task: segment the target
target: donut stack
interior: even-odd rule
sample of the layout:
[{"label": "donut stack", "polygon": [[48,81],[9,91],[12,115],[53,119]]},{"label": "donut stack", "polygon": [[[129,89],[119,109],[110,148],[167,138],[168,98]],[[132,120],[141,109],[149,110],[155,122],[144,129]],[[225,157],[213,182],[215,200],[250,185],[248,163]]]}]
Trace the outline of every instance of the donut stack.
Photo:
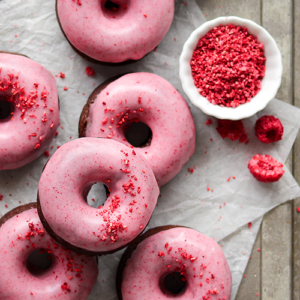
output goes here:
[{"label": "donut stack", "polygon": [[[222,250],[213,240],[192,229],[179,226],[165,226],[149,230],[143,234],[157,203],[160,188],[178,174],[195,150],[195,127],[191,113],[185,100],[171,84],[159,76],[148,73],[133,73],[111,79],[97,87],[91,95],[83,109],[79,122],[79,138],[65,144],[58,149],[46,164],[39,182],[37,203],[23,205],[7,213],[0,221],[0,251],[2,258],[0,265],[0,299],[38,299],[83,300],[87,298],[96,283],[98,274],[97,255],[106,255],[127,247],[120,263],[117,278],[118,299],[166,299],[172,297],[211,299],[212,295],[217,295],[219,299],[230,299],[231,287],[231,274]],[[156,47],[168,31],[174,15],[174,1],[128,1],[122,0],[106,1],[74,0],[57,0],[57,13],[60,25],[69,42],[82,57],[103,62],[115,63],[140,59]],[[0,57],[1,80],[0,85],[1,101],[7,102],[8,115],[2,118],[2,105],[0,111],[0,128],[7,132],[13,130],[21,136],[10,141],[11,135],[1,133],[0,138],[6,143],[0,146],[0,170],[18,168],[32,161],[45,151],[55,133],[58,123],[58,98],[53,76],[41,66],[25,57],[1,52]],[[89,192],[95,183],[101,183],[107,187],[107,198],[104,204],[96,208],[90,206],[87,200]],[[43,268],[37,265],[33,254],[44,257],[49,263]],[[102,22],[100,26],[94,24],[99,16]]]}]

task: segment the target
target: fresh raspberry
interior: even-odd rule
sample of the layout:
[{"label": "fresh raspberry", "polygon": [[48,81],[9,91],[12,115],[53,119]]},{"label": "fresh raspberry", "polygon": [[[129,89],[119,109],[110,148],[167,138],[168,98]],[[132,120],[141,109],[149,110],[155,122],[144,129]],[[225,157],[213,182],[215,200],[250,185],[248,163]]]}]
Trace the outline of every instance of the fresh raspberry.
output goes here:
[{"label": "fresh raspberry", "polygon": [[216,129],[220,135],[223,139],[227,137],[228,138],[231,140],[237,140],[241,137],[244,132],[244,126],[242,122],[243,121],[219,120],[218,121],[218,125]]},{"label": "fresh raspberry", "polygon": [[249,169],[251,173],[258,181],[265,182],[273,182],[277,181],[281,178],[285,171],[281,168],[283,168],[283,164],[279,162],[271,156],[269,155],[263,155],[257,154],[249,161],[248,166]]},{"label": "fresh raspberry", "polygon": [[283,135],[284,129],[282,124],[281,121],[273,116],[267,115],[260,117],[256,122],[255,127],[255,133],[257,137],[261,142],[266,143],[272,143],[281,140]]}]

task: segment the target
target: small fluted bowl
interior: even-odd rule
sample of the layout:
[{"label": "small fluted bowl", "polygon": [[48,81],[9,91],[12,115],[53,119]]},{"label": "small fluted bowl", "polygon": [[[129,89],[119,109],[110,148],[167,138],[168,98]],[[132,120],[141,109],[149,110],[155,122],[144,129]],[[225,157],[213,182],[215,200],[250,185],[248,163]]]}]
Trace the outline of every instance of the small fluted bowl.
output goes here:
[{"label": "small fluted bowl", "polygon": [[[239,120],[250,117],[266,107],[269,102],[274,98],[281,84],[282,70],[282,61],[281,54],[274,39],[265,29],[254,22],[250,20],[232,16],[230,17],[220,17],[210,21],[206,22],[198,28],[194,30],[184,45],[180,58],[179,75],[185,92],[193,104],[201,109],[205,114],[213,116],[219,119]],[[256,37],[258,41],[264,45],[264,56],[266,57],[265,66],[265,75],[261,82],[261,90],[248,102],[235,107],[224,107],[210,103],[207,98],[202,96],[195,85],[190,64],[193,54],[199,40],[204,37],[207,33],[215,27],[231,24],[238,26],[246,27],[249,33]]]}]

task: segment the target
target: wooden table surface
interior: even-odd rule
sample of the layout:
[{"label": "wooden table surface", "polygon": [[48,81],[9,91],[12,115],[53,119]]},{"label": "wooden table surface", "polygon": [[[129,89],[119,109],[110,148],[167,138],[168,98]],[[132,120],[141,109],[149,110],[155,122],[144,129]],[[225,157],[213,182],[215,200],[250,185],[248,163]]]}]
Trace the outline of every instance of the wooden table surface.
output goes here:
[{"label": "wooden table surface", "polygon": [[[251,255],[250,260],[236,298],[238,300],[260,299],[265,300],[300,300],[300,214],[296,209],[300,204],[300,198],[279,206],[265,216]],[[250,19],[263,26],[275,39],[282,55],[283,63],[283,74],[282,83],[276,97],[283,101],[300,107],[300,51],[300,0],[195,0],[208,21],[220,16],[235,16]],[[300,134],[287,161],[287,165],[295,176],[296,180],[300,183]]]}]

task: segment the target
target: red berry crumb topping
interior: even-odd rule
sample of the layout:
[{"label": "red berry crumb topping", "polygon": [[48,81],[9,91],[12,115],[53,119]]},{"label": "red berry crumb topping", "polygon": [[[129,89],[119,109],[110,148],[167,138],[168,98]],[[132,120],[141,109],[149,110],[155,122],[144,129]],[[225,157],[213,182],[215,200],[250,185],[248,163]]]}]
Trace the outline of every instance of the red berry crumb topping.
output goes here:
[{"label": "red berry crumb topping", "polygon": [[206,125],[210,125],[214,123],[213,122],[211,119],[207,119],[205,123]]},{"label": "red berry crumb topping", "polygon": [[77,5],[81,6],[82,5],[81,0],[76,0],[78,1],[73,0],[72,1],[77,3]]},{"label": "red berry crumb topping", "polygon": [[71,291],[69,286],[65,281],[65,283],[61,285],[61,289],[64,291],[72,292]]},{"label": "red berry crumb topping", "polygon": [[94,76],[95,74],[94,68],[93,70],[92,68],[87,66],[86,69],[86,74],[89,76]]},{"label": "red berry crumb topping", "polygon": [[251,173],[258,181],[265,182],[275,182],[279,180],[285,172],[282,168],[283,168],[283,164],[279,162],[271,156],[269,155],[263,155],[257,154],[249,161],[248,166],[249,169]]},{"label": "red berry crumb topping", "polygon": [[212,29],[204,37],[200,39],[194,52],[190,63],[194,82],[200,94],[208,99],[212,104],[229,107],[236,107],[251,100],[257,94],[261,88],[261,81],[265,74],[265,65],[264,48],[263,44],[258,41],[257,38],[250,34],[245,27],[237,26],[230,24],[225,26],[221,25]]},{"label": "red berry crumb topping", "polygon": [[244,126],[242,122],[243,121],[219,120],[218,121],[218,125],[216,129],[217,131],[223,139],[227,137],[228,138],[231,140],[237,140],[243,135],[244,131]]},{"label": "red berry crumb topping", "polygon": [[283,135],[284,129],[282,124],[281,121],[273,116],[267,115],[260,117],[256,122],[255,127],[255,133],[257,137],[261,142],[266,143],[272,143],[281,140]]}]

